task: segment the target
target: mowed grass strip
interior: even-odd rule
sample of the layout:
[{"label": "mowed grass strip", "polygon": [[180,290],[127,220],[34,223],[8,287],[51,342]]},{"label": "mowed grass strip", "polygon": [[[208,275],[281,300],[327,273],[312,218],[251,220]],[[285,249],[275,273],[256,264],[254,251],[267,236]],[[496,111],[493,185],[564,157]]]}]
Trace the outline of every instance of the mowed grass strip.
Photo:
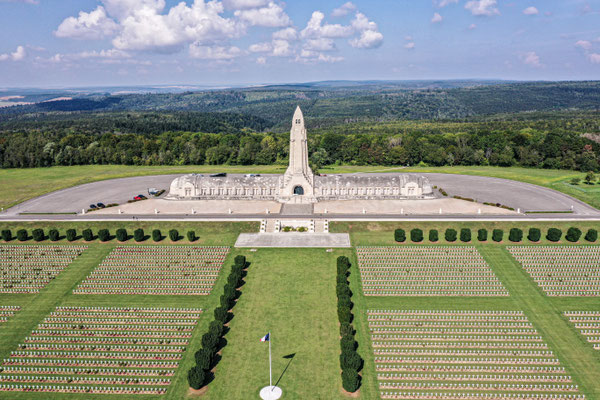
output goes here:
[{"label": "mowed grass strip", "polygon": [[[256,252],[247,253],[250,265],[245,285],[241,288],[242,294],[234,310],[234,317],[230,324],[231,329],[225,337],[228,342],[216,371],[216,378],[209,386],[205,399],[256,399],[261,388],[269,384],[268,343],[261,343],[260,338],[270,331],[272,335],[273,367],[273,381],[283,389],[285,399],[342,399],[339,358],[340,352],[338,323],[335,292],[336,258],[341,255],[351,255],[349,250],[338,250],[328,253],[322,249],[260,249]],[[375,394],[371,393],[363,398],[374,398]]]},{"label": "mowed grass strip", "polygon": [[600,398],[600,358],[582,339],[575,330],[562,315],[562,310],[557,309],[551,300],[545,295],[504,247],[499,246],[479,245],[479,249],[481,253],[492,266],[497,275],[508,290],[520,309],[523,310],[567,370],[572,376],[584,394],[590,399]]}]

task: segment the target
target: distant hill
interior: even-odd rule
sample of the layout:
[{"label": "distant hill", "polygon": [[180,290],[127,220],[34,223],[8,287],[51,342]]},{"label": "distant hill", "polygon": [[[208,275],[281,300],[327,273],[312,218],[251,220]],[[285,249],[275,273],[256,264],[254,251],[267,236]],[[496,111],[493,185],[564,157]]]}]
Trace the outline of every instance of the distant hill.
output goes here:
[{"label": "distant hill", "polygon": [[[98,112],[148,111],[159,112],[223,112],[248,115],[266,121],[276,129],[283,129],[289,125],[290,116],[297,103],[304,109],[309,128],[320,127],[351,122],[431,119],[436,120],[461,119],[485,115],[566,110],[600,110],[600,82],[514,82],[467,80],[445,81],[425,81],[328,81],[215,90],[177,91],[186,87],[171,86],[159,93],[110,94],[94,92],[90,89],[81,92],[69,91],[54,91],[43,95],[30,92],[18,101],[44,101],[33,104],[9,107],[0,109],[0,121],[20,119],[33,115],[38,119],[50,115],[56,118],[63,114]],[[58,97],[71,96],[71,100],[51,101],[50,95]],[[14,96],[18,91],[13,89],[9,94]]]}]

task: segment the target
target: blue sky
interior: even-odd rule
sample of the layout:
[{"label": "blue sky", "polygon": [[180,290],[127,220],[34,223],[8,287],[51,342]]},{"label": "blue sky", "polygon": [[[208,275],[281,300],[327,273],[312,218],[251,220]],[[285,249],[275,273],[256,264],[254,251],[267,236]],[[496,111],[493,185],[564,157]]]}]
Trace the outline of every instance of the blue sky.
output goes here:
[{"label": "blue sky", "polygon": [[0,86],[74,86],[168,84],[222,85],[291,82],[337,79],[477,79],[566,80],[600,79],[600,0],[355,0],[351,2],[323,0],[223,0],[219,1],[123,0],[0,0]]}]

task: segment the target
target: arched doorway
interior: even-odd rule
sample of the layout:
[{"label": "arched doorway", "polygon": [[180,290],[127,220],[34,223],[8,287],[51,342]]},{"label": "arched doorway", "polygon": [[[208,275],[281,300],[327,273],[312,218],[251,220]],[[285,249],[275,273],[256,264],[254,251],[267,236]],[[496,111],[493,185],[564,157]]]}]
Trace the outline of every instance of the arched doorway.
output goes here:
[{"label": "arched doorway", "polygon": [[304,190],[302,186],[295,186],[293,190],[293,194],[296,195],[304,195]]}]

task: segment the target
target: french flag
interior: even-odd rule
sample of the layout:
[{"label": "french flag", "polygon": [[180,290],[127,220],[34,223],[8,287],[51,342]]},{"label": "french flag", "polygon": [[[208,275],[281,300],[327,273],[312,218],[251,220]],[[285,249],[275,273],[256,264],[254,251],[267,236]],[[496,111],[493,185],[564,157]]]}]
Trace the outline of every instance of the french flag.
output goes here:
[{"label": "french flag", "polygon": [[261,342],[264,342],[269,341],[270,332],[269,334],[268,332],[265,336],[260,339]]}]

